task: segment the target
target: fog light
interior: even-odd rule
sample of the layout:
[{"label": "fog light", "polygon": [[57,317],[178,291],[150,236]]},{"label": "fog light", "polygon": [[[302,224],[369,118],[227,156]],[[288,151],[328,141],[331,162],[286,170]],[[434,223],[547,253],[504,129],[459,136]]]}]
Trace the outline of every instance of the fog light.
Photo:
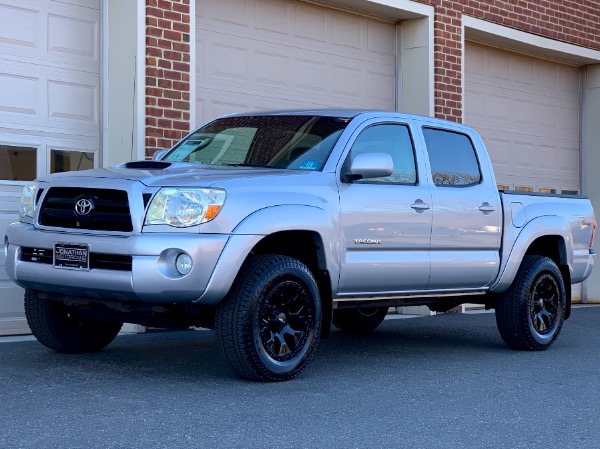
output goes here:
[{"label": "fog light", "polygon": [[182,275],[188,275],[192,268],[192,260],[190,256],[188,254],[182,253],[177,257],[175,265],[178,272]]}]

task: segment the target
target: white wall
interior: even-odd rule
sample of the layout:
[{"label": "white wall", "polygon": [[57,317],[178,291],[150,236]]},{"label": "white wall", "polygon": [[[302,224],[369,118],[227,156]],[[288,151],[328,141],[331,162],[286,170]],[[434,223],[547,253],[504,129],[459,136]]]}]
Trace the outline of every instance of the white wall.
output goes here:
[{"label": "white wall", "polygon": [[[584,149],[582,157],[583,193],[590,197],[595,211],[596,217],[600,224],[600,179],[598,172],[600,165],[600,128],[599,124],[600,116],[600,64],[586,66],[586,84],[584,88],[584,114],[583,133]],[[587,302],[600,303],[600,260],[587,282]],[[596,253],[600,253],[600,230],[596,235],[596,240],[594,246]]]},{"label": "white wall", "polygon": [[138,101],[138,91],[146,89],[137,82],[137,19],[138,9],[137,0],[106,0],[105,5],[106,10],[105,15],[107,20],[106,35],[104,39],[105,67],[104,93],[105,97],[104,123],[104,154],[103,165],[109,166],[126,161],[138,159],[140,152],[136,127],[136,105]]},{"label": "white wall", "polygon": [[434,116],[434,96],[433,17],[425,17],[421,18],[403,21],[400,26],[399,59],[398,88],[398,110],[407,113],[412,113],[427,116]]}]

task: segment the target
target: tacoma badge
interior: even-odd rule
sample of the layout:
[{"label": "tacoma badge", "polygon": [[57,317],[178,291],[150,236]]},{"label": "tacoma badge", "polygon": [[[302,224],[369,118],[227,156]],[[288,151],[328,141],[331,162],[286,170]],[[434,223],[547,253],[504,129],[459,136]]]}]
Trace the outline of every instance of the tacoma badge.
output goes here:
[{"label": "tacoma badge", "polygon": [[381,244],[381,241],[378,239],[354,239],[354,243],[357,244]]}]

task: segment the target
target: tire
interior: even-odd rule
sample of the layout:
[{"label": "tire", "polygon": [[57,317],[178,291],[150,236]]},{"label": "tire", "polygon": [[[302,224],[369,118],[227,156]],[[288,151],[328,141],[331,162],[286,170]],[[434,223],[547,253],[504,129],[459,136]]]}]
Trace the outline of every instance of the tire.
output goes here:
[{"label": "tire", "polygon": [[333,318],[332,322],[335,327],[343,331],[350,332],[366,332],[371,331],[378,327],[383,321],[388,311],[388,307],[370,307],[372,308],[352,309],[347,309],[335,310],[333,313]]},{"label": "tire", "polygon": [[566,295],[562,275],[558,267],[550,258],[539,256],[526,256],[523,261],[512,285],[499,299],[496,305],[496,320],[499,331],[504,342],[512,348],[521,350],[538,351],[548,349],[558,337],[564,322],[566,306]]},{"label": "tire", "polygon": [[57,300],[43,299],[39,297],[39,292],[27,289],[24,297],[26,320],[33,334],[39,342],[50,349],[63,353],[85,353],[98,352],[112,342],[122,327],[122,323],[110,322],[96,320],[86,317],[74,309]]},{"label": "tire", "polygon": [[216,313],[216,335],[219,348],[232,369],[243,378],[261,381],[285,381],[293,378],[304,370],[317,349],[320,339],[322,314],[320,297],[316,281],[309,269],[301,262],[291,257],[275,255],[258,255],[252,257],[244,263],[228,295]]}]

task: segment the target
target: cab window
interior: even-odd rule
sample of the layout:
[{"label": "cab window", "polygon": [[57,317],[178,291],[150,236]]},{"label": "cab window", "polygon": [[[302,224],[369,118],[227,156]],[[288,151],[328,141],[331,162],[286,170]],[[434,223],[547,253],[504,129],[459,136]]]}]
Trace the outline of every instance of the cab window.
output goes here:
[{"label": "cab window", "polygon": [[467,135],[451,131],[432,128],[423,128],[423,132],[427,149],[434,185],[441,187],[469,186],[479,184],[482,178],[479,165],[473,145],[470,139]]},{"label": "cab window", "polygon": [[349,156],[349,163],[358,155],[365,153],[386,153],[390,155],[393,161],[394,170],[392,175],[386,177],[374,178],[364,178],[353,182],[366,183],[386,183],[415,185],[417,181],[416,165],[413,144],[408,127],[404,125],[394,124],[383,124],[372,126],[364,130],[357,138],[351,148]]}]

